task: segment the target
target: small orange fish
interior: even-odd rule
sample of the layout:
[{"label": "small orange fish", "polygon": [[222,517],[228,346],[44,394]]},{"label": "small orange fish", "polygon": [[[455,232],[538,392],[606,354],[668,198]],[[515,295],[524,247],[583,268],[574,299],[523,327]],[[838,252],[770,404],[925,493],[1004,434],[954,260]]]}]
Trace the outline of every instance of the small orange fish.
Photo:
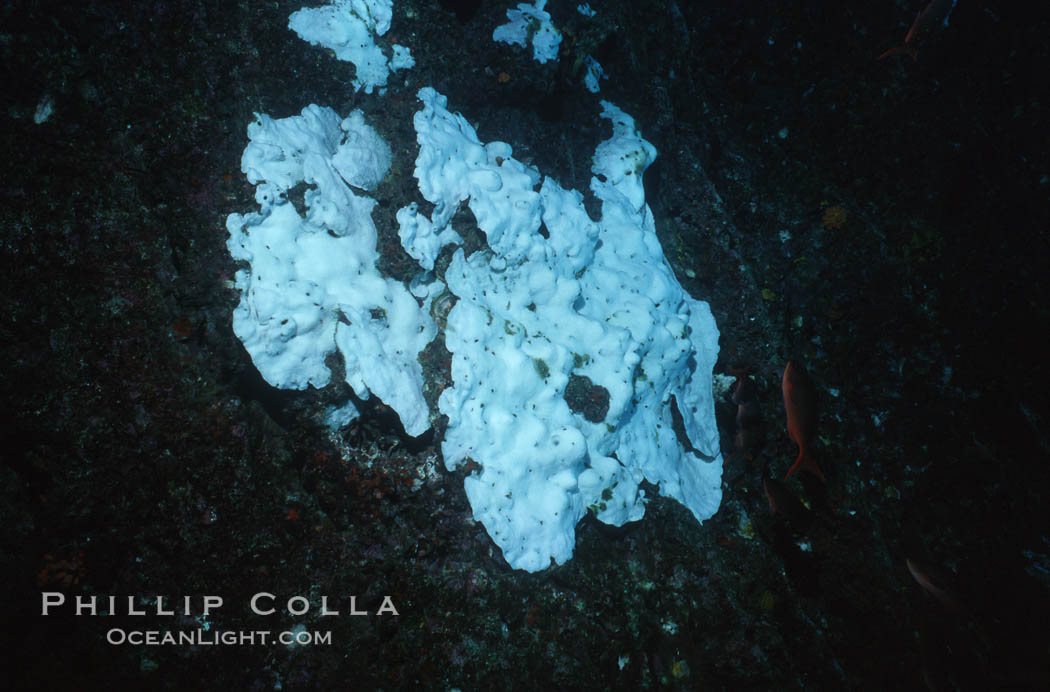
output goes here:
[{"label": "small orange fish", "polygon": [[918,45],[923,37],[939,25],[947,26],[950,15],[956,4],[957,0],[931,0],[927,6],[917,14],[902,44],[886,51],[879,56],[880,60],[894,54],[907,54],[917,61]]},{"label": "small orange fish", "polygon": [[759,400],[757,387],[749,375],[750,368],[740,370],[730,367],[730,371],[737,379],[732,388],[732,402],[737,405],[736,423],[735,450],[730,458],[742,456],[749,461],[753,461],[763,446],[765,435]]},{"label": "small orange fish", "polygon": [[802,502],[795,496],[785,484],[767,476],[763,481],[763,489],[768,500],[771,514],[782,517],[790,521],[798,528],[805,528],[810,522],[811,514]]},{"label": "small orange fish", "polygon": [[969,616],[968,612],[949,585],[949,579],[943,572],[928,564],[922,563],[910,557],[906,559],[906,565],[910,573],[917,583],[947,609],[961,616]]},{"label": "small orange fish", "polygon": [[787,417],[787,427],[789,436],[799,447],[798,457],[785,476],[785,481],[800,469],[805,469],[815,474],[821,481],[825,481],[824,475],[812,455],[811,446],[816,434],[817,411],[816,406],[816,392],[810,379],[800,367],[788,361],[782,380],[782,388]]}]

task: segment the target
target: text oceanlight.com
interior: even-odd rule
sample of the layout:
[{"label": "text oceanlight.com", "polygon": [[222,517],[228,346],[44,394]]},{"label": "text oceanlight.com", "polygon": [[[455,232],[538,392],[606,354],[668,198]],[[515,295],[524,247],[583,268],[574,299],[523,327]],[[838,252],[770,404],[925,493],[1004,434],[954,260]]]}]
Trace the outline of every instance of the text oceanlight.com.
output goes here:
[{"label": "text oceanlight.com", "polygon": [[208,631],[201,629],[174,632],[155,630],[130,630],[119,628],[111,628],[106,634],[107,643],[113,645],[154,646],[178,645],[187,646],[266,646],[276,644],[291,646],[322,645],[332,645],[332,635],[331,631],[319,631],[313,632],[302,629],[296,629],[274,633],[266,630],[254,631]]}]

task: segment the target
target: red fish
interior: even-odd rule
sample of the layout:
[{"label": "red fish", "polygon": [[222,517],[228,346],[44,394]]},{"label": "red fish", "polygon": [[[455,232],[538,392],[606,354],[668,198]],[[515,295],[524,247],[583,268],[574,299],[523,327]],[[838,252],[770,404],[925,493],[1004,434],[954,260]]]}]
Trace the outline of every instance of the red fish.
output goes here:
[{"label": "red fish", "polygon": [[730,371],[737,379],[732,388],[732,402],[737,405],[736,423],[735,450],[730,459],[742,455],[749,461],[754,461],[764,442],[764,429],[759,402],[758,391],[757,387],[749,375],[750,369],[746,368],[741,370],[730,367]]},{"label": "red fish", "polygon": [[922,563],[909,557],[906,561],[907,568],[917,583],[947,609],[959,615],[968,616],[968,612],[949,586],[949,579],[940,571],[930,565]]},{"label": "red fish", "polygon": [[815,474],[821,481],[825,480],[821,470],[812,455],[811,446],[816,434],[817,411],[816,406],[816,393],[812,382],[800,367],[788,361],[782,380],[782,388],[787,417],[787,427],[789,436],[799,447],[798,457],[785,476],[785,481],[802,468]]},{"label": "red fish", "polygon": [[918,45],[924,36],[939,25],[947,26],[950,15],[955,6],[957,0],[931,0],[927,6],[917,14],[902,44],[886,51],[879,56],[880,60],[894,54],[907,54],[917,61]]},{"label": "red fish", "polygon": [[790,490],[785,484],[772,478],[766,477],[763,481],[763,488],[769,504],[771,514],[781,516],[790,521],[798,527],[803,528],[809,524],[810,512],[805,506]]}]

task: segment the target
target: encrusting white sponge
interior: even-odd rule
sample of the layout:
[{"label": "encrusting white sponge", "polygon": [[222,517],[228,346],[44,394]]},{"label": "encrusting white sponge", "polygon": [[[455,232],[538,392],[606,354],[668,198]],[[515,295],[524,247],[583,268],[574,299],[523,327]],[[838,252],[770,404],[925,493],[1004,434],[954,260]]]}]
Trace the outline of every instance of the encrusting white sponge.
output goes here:
[{"label": "encrusting white sponge", "polygon": [[[424,108],[414,116],[420,150],[415,172],[423,198],[435,204],[432,233],[444,233],[457,206],[465,200],[490,246],[467,257],[457,249],[444,280],[458,300],[446,319],[445,342],[452,355],[453,386],[442,393],[438,405],[449,420],[441,450],[449,469],[473,459],[482,469],[464,481],[475,518],[482,522],[512,567],[536,572],[573,555],[575,525],[589,509],[605,523],[620,525],[644,515],[644,494],[638,487],[643,477],[689,508],[700,522],[713,515],[720,503],[721,460],[711,384],[719,335],[708,305],[687,295],[676,280],[657,239],[640,178],[657,151],[639,135],[630,117],[606,102],[601,116],[613,122],[613,136],[597,147],[591,188],[602,203],[602,219],[590,221],[580,193],[568,190],[514,159],[510,146],[501,142],[482,144],[466,120],[447,111],[445,98],[429,87],[418,92]],[[673,408],[677,406],[691,450],[684,447],[675,430]]]},{"label": "encrusting white sponge", "polygon": [[[372,392],[398,413],[408,434],[421,435],[429,426],[429,411],[422,395],[423,373],[417,356],[438,331],[429,314],[429,302],[420,305],[404,285],[377,272],[376,230],[370,214],[376,201],[352,191],[350,185],[368,189],[380,183],[390,167],[390,148],[356,111],[343,120],[331,109],[310,105],[300,115],[276,120],[261,114],[247,131],[251,140],[242,157],[242,169],[257,188],[258,212],[228,216],[228,248],[233,258],[251,266],[236,273],[236,286],[243,293],[233,316],[233,327],[263,377],[276,388],[295,389],[326,386],[331,375],[324,358],[338,349],[345,361],[346,379],[359,397],[367,398]],[[304,192],[305,215],[299,213],[288,194],[302,182],[311,187]]]}]

